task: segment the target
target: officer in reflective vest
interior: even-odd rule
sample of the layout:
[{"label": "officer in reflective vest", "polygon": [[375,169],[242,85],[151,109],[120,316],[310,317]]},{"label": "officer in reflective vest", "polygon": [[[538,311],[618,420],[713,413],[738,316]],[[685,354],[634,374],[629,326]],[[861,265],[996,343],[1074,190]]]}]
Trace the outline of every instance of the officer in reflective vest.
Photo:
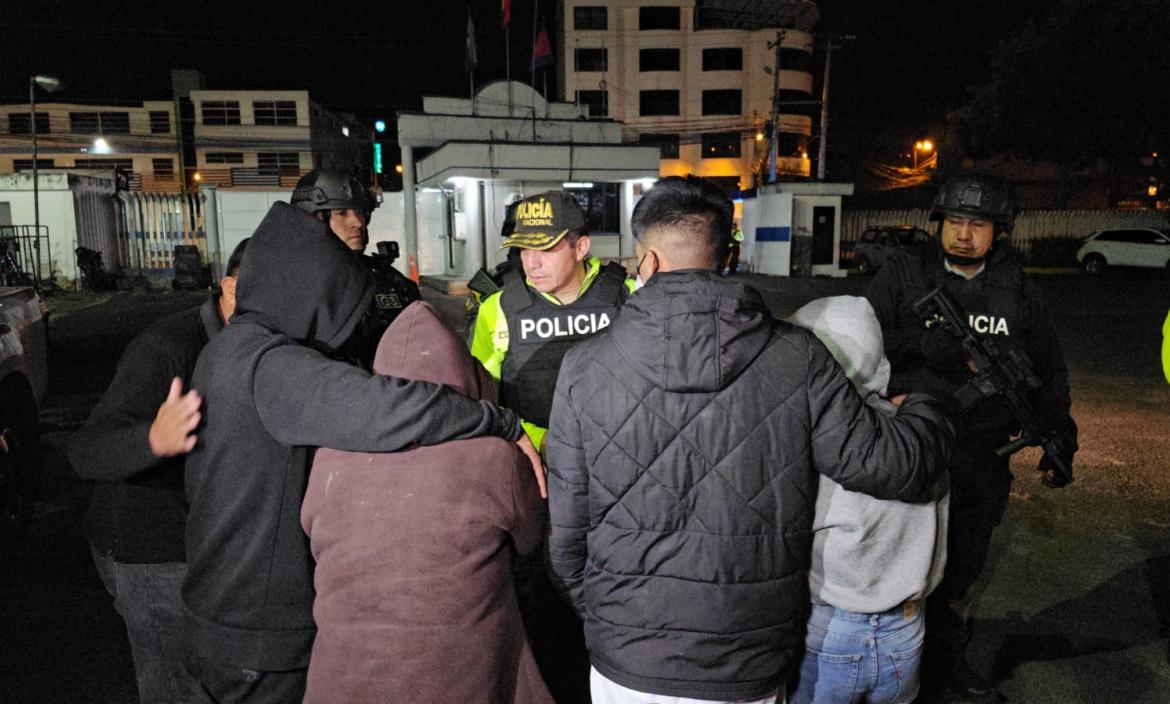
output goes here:
[{"label": "officer in reflective vest", "polygon": [[533,443],[542,449],[557,376],[563,357],[571,346],[608,326],[635,284],[619,264],[602,265],[599,259],[589,254],[590,240],[583,211],[568,192],[552,191],[529,197],[516,205],[515,228],[500,248],[519,247],[523,272],[513,270],[505,276],[503,288],[483,299],[472,334],[471,352],[500,384],[500,404],[518,412]]}]

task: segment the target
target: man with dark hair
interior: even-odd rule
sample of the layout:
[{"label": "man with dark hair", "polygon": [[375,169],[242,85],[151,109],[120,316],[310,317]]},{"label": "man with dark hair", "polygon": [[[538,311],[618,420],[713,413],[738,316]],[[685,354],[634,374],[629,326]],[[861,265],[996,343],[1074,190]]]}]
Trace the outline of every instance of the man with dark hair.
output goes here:
[{"label": "man with dark hair", "polygon": [[[890,393],[927,388],[951,396],[972,378],[973,363],[960,343],[940,326],[928,326],[913,309],[914,303],[936,288],[941,288],[967,317],[971,328],[1003,349],[1016,351],[1031,361],[1041,387],[1028,391],[1040,416],[1059,436],[1064,457],[1042,456],[1039,468],[1049,486],[1063,486],[1063,478],[1052,471],[1055,458],[1071,469],[1077,445],[1077,427],[1071,416],[1068,377],[1063,354],[1040,292],[1007,241],[1016,217],[1016,200],[1010,183],[998,176],[966,172],[946,181],[936,197],[930,218],[940,222],[938,234],[927,249],[902,248],[891,257],[875,277],[866,293],[881,323],[886,352],[892,367]],[[961,410],[958,443],[950,466],[951,490],[946,566],[942,582],[927,600],[925,650],[922,670],[924,699],[947,701],[996,701],[998,697],[992,686],[970,668],[965,659],[973,607],[970,592],[984,568],[994,528],[1003,517],[1013,479],[1007,458],[996,453],[1020,429],[1008,407],[994,397]]]},{"label": "man with dark hair", "polygon": [[200,419],[201,396],[190,386],[196,359],[208,340],[226,325],[234,312],[237,278],[248,239],[234,249],[218,291],[200,306],[166,317],[150,325],[133,340],[121,358],[114,379],[84,426],[77,432],[68,450],[71,463],[78,475],[95,482],[85,524],[96,568],[125,622],[135,667],[140,700],[153,703],[181,701],[183,638],[179,586],[186,571],[184,532],[187,514],[183,478],[185,456],[196,445],[194,431]]},{"label": "man with dark hair", "polygon": [[198,682],[188,697],[195,701],[295,702],[303,699],[307,664],[315,633],[313,618],[313,561],[298,519],[314,450],[318,447],[367,452],[394,452],[408,447],[490,435],[517,442],[529,458],[543,489],[542,463],[513,413],[484,400],[472,400],[443,385],[374,375],[336,358],[366,312],[374,286],[368,271],[318,219],[285,203],[275,203],[256,230],[242,268],[237,313],[231,326],[212,340],[198,359],[193,380],[207,401],[201,440],[188,459],[185,474],[190,510],[186,536],[189,566],[181,591],[189,641],[188,669]]},{"label": "man with dark hair", "polygon": [[697,178],[664,178],[639,201],[632,218],[642,287],[607,330],[576,346],[565,358],[556,387],[549,437],[550,565],[583,618],[592,666],[593,702],[707,701],[782,702],[785,681],[798,665],[809,601],[807,573],[818,471],[850,489],[883,498],[924,499],[945,465],[953,432],[941,404],[928,396],[909,394],[895,415],[887,417],[867,407],[825,347],[810,332],[773,319],[759,294],[738,281],[718,276],[732,227],[732,204],[717,188]]}]

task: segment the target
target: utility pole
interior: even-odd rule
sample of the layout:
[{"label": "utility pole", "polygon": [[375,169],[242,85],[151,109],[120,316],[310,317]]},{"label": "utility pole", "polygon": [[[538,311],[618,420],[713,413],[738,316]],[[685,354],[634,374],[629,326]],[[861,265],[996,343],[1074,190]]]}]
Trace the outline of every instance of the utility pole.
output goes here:
[{"label": "utility pole", "polygon": [[[833,49],[842,48],[842,44],[834,44],[835,37],[830,32],[826,39],[826,57],[823,80],[821,104],[820,133],[818,156],[817,179],[823,182],[826,178],[827,139],[829,120],[829,95],[831,60]],[[854,35],[846,35],[838,38],[848,40],[856,39]]]},{"label": "utility pole", "polygon": [[781,30],[776,33],[776,38],[773,45],[775,52],[774,66],[772,71],[773,79],[773,102],[770,122],[771,128],[768,157],[768,177],[767,182],[774,182],[776,178],[776,169],[778,153],[779,94],[780,84],[779,79],[781,60],[781,45],[786,33]]}]

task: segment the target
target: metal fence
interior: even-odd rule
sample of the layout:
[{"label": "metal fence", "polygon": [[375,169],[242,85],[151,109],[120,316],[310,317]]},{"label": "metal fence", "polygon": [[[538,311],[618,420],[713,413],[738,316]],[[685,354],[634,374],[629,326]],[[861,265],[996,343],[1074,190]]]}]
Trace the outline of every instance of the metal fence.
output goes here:
[{"label": "metal fence", "polygon": [[184,195],[170,193],[123,192],[118,194],[121,236],[116,262],[128,273],[147,275],[151,273],[168,274],[173,270],[173,254],[175,245],[193,245],[199,248],[202,260],[206,261],[206,234],[204,220],[205,196],[199,192]]},{"label": "metal fence", "polygon": [[[1032,243],[1039,240],[1058,238],[1083,239],[1098,229],[1132,227],[1153,227],[1164,228],[1170,225],[1170,212],[1155,210],[1031,210],[1020,212],[1011,236],[1012,245],[1018,250],[1025,253],[1030,252]],[[841,242],[856,241],[867,227],[909,225],[933,231],[934,227],[929,221],[929,211],[924,209],[874,210],[846,211],[843,216],[841,230]]]},{"label": "metal fence", "polygon": [[32,285],[40,287],[53,280],[52,259],[47,226],[41,226],[39,233],[34,225],[9,225],[0,227],[0,285]]}]

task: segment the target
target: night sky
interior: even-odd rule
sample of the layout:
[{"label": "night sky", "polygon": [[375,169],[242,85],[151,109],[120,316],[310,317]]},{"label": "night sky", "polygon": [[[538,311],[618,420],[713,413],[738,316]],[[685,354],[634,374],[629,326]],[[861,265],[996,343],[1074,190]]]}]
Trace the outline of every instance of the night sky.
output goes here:
[{"label": "night sky", "polygon": [[[170,98],[169,68],[199,68],[208,75],[208,88],[308,88],[315,100],[338,112],[351,112],[370,120],[402,108],[419,108],[422,94],[466,95],[468,83],[463,64],[467,12],[470,6],[477,29],[480,63],[476,79],[503,78],[503,35],[498,26],[498,2],[487,0],[321,3],[248,1],[222,2],[6,0],[0,23],[0,102],[27,102],[27,77],[36,71],[60,76],[68,88],[53,99],[80,102],[128,102]],[[971,87],[988,79],[988,55],[998,40],[1018,30],[1027,19],[1038,17],[1049,3],[1039,0],[982,0],[978,3],[930,0],[822,0],[822,28],[858,37],[833,55],[832,114],[835,137],[852,143],[921,134],[942,123],[947,110],[964,102]],[[534,0],[513,0],[513,75],[527,80]],[[542,13],[556,8],[553,0],[542,0]]]}]

